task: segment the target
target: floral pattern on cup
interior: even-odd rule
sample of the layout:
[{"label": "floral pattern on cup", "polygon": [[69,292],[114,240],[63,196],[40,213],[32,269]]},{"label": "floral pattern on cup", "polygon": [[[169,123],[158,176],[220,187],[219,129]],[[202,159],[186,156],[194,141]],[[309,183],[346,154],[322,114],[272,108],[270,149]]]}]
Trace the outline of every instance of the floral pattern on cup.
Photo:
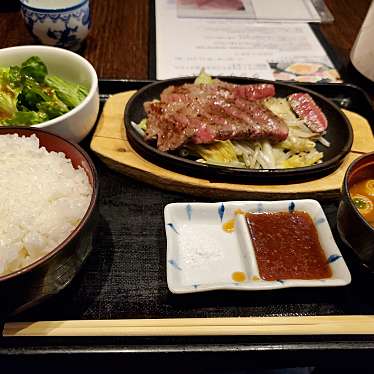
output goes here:
[{"label": "floral pattern on cup", "polygon": [[64,48],[76,51],[81,47],[82,43],[87,36],[91,25],[91,21],[89,5],[89,0],[81,2],[75,6],[63,9],[38,9],[28,6],[28,2],[24,0],[21,6],[21,12],[28,29],[37,40],[42,44],[50,45]]}]

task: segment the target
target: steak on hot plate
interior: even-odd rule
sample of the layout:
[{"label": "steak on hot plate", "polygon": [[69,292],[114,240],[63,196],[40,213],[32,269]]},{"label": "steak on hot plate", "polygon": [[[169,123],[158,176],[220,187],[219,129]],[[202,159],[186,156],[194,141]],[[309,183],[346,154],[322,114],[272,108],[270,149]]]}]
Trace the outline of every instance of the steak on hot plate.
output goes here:
[{"label": "steak on hot plate", "polygon": [[210,84],[184,84],[180,86],[170,86],[163,91],[160,96],[160,101],[150,101],[143,104],[148,117],[146,140],[157,138],[157,148],[162,151],[174,150],[187,143],[206,144],[219,140],[238,139],[258,140],[265,139],[275,143],[285,140],[288,135],[288,128],[284,120],[278,117],[263,105],[262,100],[275,95],[275,90],[272,84],[237,85],[215,80]]}]

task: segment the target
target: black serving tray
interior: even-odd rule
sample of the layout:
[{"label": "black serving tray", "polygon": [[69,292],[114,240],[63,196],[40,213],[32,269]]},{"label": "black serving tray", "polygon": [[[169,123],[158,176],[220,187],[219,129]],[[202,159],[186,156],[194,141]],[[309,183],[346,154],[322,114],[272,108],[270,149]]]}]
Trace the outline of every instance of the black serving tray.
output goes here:
[{"label": "black serving tray", "polygon": [[[352,283],[346,287],[315,289],[290,289],[256,292],[219,291],[187,295],[173,295],[168,290],[166,280],[166,240],[164,231],[163,210],[167,203],[203,200],[189,196],[157,189],[110,170],[89,149],[90,135],[81,145],[90,153],[97,167],[100,182],[99,207],[99,223],[94,235],[94,248],[79,274],[68,287],[39,306],[6,320],[19,321],[100,319],[210,317],[325,315],[345,315],[374,314],[374,299],[372,295],[374,276],[359,264],[349,249],[343,245],[336,231],[336,216],[338,201],[323,202],[323,207],[339,247],[352,274]],[[0,338],[0,361],[10,365],[21,362],[36,363],[43,357],[45,367],[55,367],[57,360],[73,366],[81,364],[109,369],[117,367],[119,363],[136,364],[140,367],[160,368],[166,373],[178,368],[178,372],[221,372],[258,366],[342,365],[353,367],[370,361],[374,347],[374,336],[368,335],[356,336],[255,336],[221,337],[66,337]],[[373,128],[373,108],[365,92],[356,86],[345,84],[303,84],[331,99],[342,107],[366,116]],[[149,81],[100,80],[102,104],[110,94],[143,87]],[[67,362],[66,353],[70,354]]]}]

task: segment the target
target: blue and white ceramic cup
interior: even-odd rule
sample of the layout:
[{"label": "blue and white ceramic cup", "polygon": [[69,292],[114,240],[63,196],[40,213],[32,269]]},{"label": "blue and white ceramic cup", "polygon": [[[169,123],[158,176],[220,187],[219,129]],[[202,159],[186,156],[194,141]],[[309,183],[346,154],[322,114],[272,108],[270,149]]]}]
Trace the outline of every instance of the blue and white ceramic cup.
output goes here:
[{"label": "blue and white ceramic cup", "polygon": [[20,0],[21,4],[21,12],[28,28],[34,37],[42,44],[65,48],[75,51],[79,50],[82,44],[88,34],[91,23],[89,4],[89,0]]}]

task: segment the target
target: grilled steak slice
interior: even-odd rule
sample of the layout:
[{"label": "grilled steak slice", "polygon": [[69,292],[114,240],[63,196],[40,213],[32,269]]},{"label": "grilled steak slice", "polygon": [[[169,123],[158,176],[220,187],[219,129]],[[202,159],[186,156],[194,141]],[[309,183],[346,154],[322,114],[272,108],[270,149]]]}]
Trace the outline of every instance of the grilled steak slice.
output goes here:
[{"label": "grilled steak slice", "polygon": [[327,119],[324,114],[314,101],[310,95],[306,93],[296,93],[288,96],[288,100],[291,107],[298,116],[305,121],[306,125],[314,132],[318,133],[322,133],[328,127],[328,123]]},{"label": "grilled steak slice", "polygon": [[275,94],[275,89],[274,85],[270,84],[252,84],[250,85],[237,85],[234,90],[234,93],[236,97],[240,97],[244,98],[248,100],[260,100],[265,98],[274,96]]},{"label": "grilled steak slice", "polygon": [[258,84],[238,85],[225,82],[218,80],[213,80],[212,84],[186,84],[179,86],[170,86],[161,93],[161,101],[166,102],[170,102],[185,101],[189,98],[195,97],[199,100],[203,100],[210,96],[235,99],[233,98],[242,98],[253,101],[267,98],[275,95],[275,88],[273,84]]},{"label": "grilled steak slice", "polygon": [[253,140],[266,139],[276,142],[286,139],[288,135],[288,128],[284,121],[266,108],[258,98],[264,98],[274,94],[274,85],[246,85],[240,86],[223,82],[217,80],[212,84],[186,84],[179,86],[170,86],[163,91],[160,96],[161,101],[146,102],[144,106],[148,119],[146,139],[157,137],[157,147],[162,151],[174,150],[189,142],[200,144],[212,143],[217,140],[238,139],[249,139]]}]

